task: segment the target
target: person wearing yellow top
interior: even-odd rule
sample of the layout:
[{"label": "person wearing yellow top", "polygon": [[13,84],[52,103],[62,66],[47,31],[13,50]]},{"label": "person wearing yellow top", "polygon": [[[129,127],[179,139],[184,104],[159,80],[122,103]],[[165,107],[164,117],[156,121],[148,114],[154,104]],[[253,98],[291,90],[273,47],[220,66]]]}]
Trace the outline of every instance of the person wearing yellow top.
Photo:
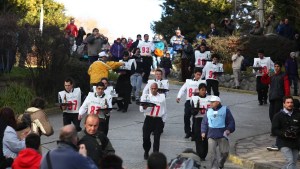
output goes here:
[{"label": "person wearing yellow top", "polygon": [[107,61],[107,55],[104,51],[100,53],[99,54],[99,60],[91,64],[88,70],[88,73],[90,77],[90,84],[91,88],[93,86],[101,80],[99,79],[105,78],[103,77],[107,78],[109,70],[114,69],[120,68],[119,67],[124,65],[125,64],[121,62]]}]

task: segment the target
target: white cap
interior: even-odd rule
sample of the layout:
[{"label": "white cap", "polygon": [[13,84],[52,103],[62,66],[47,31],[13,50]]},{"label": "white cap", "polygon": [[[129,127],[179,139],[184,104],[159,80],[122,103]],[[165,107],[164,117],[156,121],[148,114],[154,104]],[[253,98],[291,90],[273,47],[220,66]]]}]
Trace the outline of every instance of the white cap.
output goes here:
[{"label": "white cap", "polygon": [[210,100],[208,101],[212,102],[216,101],[221,102],[221,99],[217,96],[211,96]]},{"label": "white cap", "polygon": [[296,53],[295,52],[291,52],[290,55],[291,57],[295,57],[296,55]]},{"label": "white cap", "polygon": [[98,54],[99,56],[100,57],[107,56],[107,54],[103,51]]}]

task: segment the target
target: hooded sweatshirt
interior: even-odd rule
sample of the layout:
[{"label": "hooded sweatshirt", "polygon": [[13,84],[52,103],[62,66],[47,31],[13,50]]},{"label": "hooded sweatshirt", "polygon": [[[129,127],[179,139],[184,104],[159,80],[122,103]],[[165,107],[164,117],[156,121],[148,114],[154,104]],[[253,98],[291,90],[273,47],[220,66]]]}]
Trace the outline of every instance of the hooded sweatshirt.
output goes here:
[{"label": "hooded sweatshirt", "polygon": [[12,169],[39,169],[42,157],[37,151],[31,148],[27,148],[21,151],[20,151],[17,157],[14,161],[12,167]]}]

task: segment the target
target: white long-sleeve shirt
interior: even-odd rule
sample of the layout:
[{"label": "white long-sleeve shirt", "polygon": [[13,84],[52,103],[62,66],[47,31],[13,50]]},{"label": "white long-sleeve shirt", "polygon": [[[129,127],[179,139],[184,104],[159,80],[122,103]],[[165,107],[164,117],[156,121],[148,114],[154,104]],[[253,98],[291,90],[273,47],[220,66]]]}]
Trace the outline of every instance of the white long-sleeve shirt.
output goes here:
[{"label": "white long-sleeve shirt", "polygon": [[270,57],[263,57],[263,59],[258,58],[254,58],[254,60],[253,67],[262,67],[262,69],[261,69],[257,71],[256,71],[253,69],[253,73],[257,74],[255,75],[257,76],[261,76],[265,73],[269,73],[269,72],[271,69],[274,70],[274,64]]},{"label": "white long-sleeve shirt", "polygon": [[149,41],[147,42],[143,41],[139,41],[137,48],[140,48],[141,56],[152,56],[152,51],[154,51],[154,45],[153,43]]},{"label": "white long-sleeve shirt", "polygon": [[216,72],[224,72],[223,68],[223,64],[219,63],[215,64],[211,62],[207,62],[202,71],[202,75],[201,78],[204,78],[204,76],[206,80],[209,79],[213,80],[217,80],[217,76],[219,75],[213,73]]},{"label": "white long-sleeve shirt", "polygon": [[164,94],[159,94],[155,95],[155,96],[151,94],[143,94],[141,98],[141,101],[146,101],[147,98],[147,101],[153,103],[157,105],[153,107],[148,107],[145,109],[144,110],[142,106],[140,106],[140,112],[143,112],[145,116],[157,117],[161,117],[164,123],[166,121],[167,115],[166,100]]},{"label": "white long-sleeve shirt", "polygon": [[79,112],[79,108],[81,105],[81,92],[80,88],[74,88],[71,92],[67,92],[66,90],[61,91],[58,93],[58,97],[59,103],[64,103],[65,101],[65,97],[67,103],[72,103],[72,105],[68,106],[65,111],[64,109],[63,112],[70,113],[77,113]]},{"label": "white long-sleeve shirt", "polygon": [[167,79],[161,80],[153,79],[155,80],[148,80],[148,81],[146,85],[143,90],[142,94],[147,94],[151,93],[151,89],[150,88],[153,83],[157,83],[158,87],[158,89],[169,89],[169,83]]},{"label": "white long-sleeve shirt", "polygon": [[206,65],[207,61],[211,59],[211,55],[210,51],[206,51],[202,53],[198,50],[196,50],[195,53],[195,64],[194,62],[195,67],[203,68]]},{"label": "white long-sleeve shirt", "polygon": [[186,92],[186,100],[190,100],[193,95],[194,92],[197,92],[199,84],[203,83],[206,84],[206,81],[204,80],[198,80],[198,81],[190,79],[187,79],[183,86],[180,89],[177,95],[177,98],[181,98]]},{"label": "white long-sleeve shirt", "polygon": [[112,108],[112,99],[110,95],[106,95],[105,93],[101,96],[97,95],[97,93],[91,92],[89,92],[89,93],[79,110],[79,115],[84,115],[85,113],[90,114],[97,114],[99,118],[105,118],[105,112],[101,111],[98,111],[99,109]]},{"label": "white long-sleeve shirt", "polygon": [[121,69],[130,70],[131,70],[132,66],[133,63],[134,66],[136,70],[137,65],[135,59],[129,59],[128,61],[120,60],[118,61],[125,64],[119,68]]}]

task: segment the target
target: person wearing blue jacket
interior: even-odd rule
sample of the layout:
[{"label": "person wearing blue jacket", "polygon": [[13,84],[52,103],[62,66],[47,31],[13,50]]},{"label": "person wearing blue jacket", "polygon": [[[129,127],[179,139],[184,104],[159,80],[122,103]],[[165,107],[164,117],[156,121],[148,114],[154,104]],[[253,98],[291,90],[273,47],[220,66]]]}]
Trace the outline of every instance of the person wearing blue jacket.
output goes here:
[{"label": "person wearing blue jacket", "polygon": [[[202,121],[201,126],[201,133],[202,139],[208,138],[208,152],[209,156],[208,168],[223,168],[224,164],[228,157],[229,153],[229,143],[228,136],[235,131],[235,121],[229,108],[226,106],[221,105],[221,99],[217,96],[211,96],[210,103],[211,101],[210,107],[207,112]],[[220,160],[218,160],[217,147],[219,148],[220,156]]]}]

